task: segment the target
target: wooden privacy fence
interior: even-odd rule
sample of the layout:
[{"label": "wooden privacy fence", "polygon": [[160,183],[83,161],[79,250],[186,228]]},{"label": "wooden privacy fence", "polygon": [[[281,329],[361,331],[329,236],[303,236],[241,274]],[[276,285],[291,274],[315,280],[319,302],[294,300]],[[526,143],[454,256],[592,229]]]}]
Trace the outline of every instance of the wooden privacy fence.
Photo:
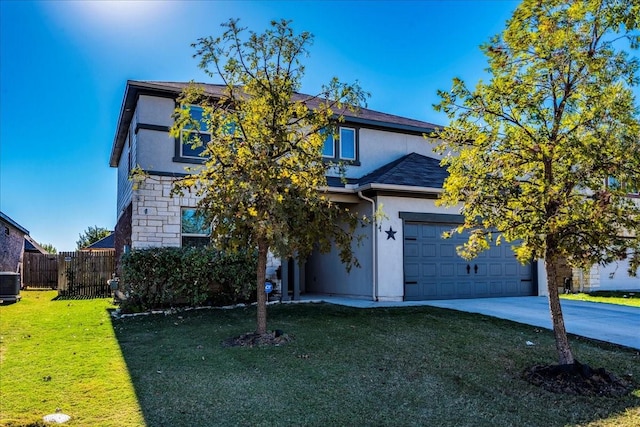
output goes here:
[{"label": "wooden privacy fence", "polygon": [[56,289],[58,285],[58,268],[57,255],[25,252],[23,257],[22,278],[23,285],[30,288],[43,288]]},{"label": "wooden privacy fence", "polygon": [[62,252],[56,255],[30,254],[25,254],[23,265],[23,284],[27,287],[42,287],[57,288],[59,296],[107,297],[111,296],[111,290],[107,282],[115,271],[115,251],[99,252],[87,252],[77,251],[75,252]]}]

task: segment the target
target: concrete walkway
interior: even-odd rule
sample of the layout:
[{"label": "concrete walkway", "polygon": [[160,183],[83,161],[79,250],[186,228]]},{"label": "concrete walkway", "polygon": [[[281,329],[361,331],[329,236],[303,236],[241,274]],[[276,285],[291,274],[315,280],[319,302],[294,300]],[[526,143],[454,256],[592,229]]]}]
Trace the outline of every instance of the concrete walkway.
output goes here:
[{"label": "concrete walkway", "polygon": [[[548,329],[552,329],[547,297],[517,297],[424,301],[388,302],[380,302],[342,297],[303,295],[301,300],[323,302],[360,308],[426,306],[430,306],[482,314]],[[640,350],[640,308],[609,304],[567,300],[561,300],[565,323],[568,333],[634,348]]]}]

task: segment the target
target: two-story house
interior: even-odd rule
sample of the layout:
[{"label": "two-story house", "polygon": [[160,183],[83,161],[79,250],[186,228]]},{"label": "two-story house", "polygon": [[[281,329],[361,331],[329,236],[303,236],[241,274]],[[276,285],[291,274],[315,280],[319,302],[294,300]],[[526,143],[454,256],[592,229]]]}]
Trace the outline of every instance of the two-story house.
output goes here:
[{"label": "two-story house", "polygon": [[[367,236],[356,250],[361,267],[347,272],[336,253],[313,254],[308,260],[283,262],[282,277],[286,289],[307,293],[339,295],[385,301],[538,295],[538,267],[535,263],[524,266],[518,263],[507,244],[493,248],[471,262],[457,256],[455,248],[465,239],[462,235],[443,241],[441,234],[462,222],[458,210],[438,207],[435,203],[446,175],[432,149],[435,142],[423,137],[435,128],[433,124],[362,108],[357,114],[348,114],[340,125],[336,138],[328,138],[322,154],[329,160],[346,162],[346,183],[334,172],[328,173],[328,187],[318,190],[368,216],[381,206],[385,217],[362,231]],[[172,181],[186,174],[185,167],[197,165],[201,160],[197,151],[169,134],[177,97],[187,83],[128,81],[125,91],[110,159],[110,166],[118,169],[117,194],[118,219],[115,230],[116,256],[129,248],[194,245],[207,241],[206,228],[193,219],[197,199],[193,195],[171,196]],[[147,173],[143,179],[130,180],[130,172],[137,165]],[[203,84],[204,91],[215,98],[222,86]],[[270,259],[271,270],[281,265],[278,259]]]}]

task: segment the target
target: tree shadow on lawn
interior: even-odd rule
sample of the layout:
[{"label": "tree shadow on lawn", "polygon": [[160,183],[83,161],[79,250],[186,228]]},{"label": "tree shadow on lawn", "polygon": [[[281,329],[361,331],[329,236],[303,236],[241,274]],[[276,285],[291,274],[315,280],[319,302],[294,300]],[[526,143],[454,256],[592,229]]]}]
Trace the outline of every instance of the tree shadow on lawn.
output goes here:
[{"label": "tree shadow on lawn", "polygon": [[[112,323],[147,425],[249,425],[259,423],[271,425],[316,425],[362,423],[381,425],[549,425],[585,424],[598,421],[605,425],[633,426],[640,418],[640,384],[635,384],[636,394],[619,397],[583,396],[552,393],[526,382],[522,373],[537,363],[553,360],[553,338],[550,332],[485,316],[428,307],[381,309],[356,309],[323,304],[270,306],[270,325],[284,329],[296,339],[282,346],[225,347],[224,341],[255,328],[255,309],[249,307],[230,310],[210,309],[112,319]],[[640,354],[624,348],[580,338],[572,338],[578,354],[591,353],[587,359],[609,367],[609,357],[627,358],[627,352],[637,365]],[[537,345],[529,348],[523,344],[530,334]],[[633,367],[632,378],[640,378],[640,368]]]}]

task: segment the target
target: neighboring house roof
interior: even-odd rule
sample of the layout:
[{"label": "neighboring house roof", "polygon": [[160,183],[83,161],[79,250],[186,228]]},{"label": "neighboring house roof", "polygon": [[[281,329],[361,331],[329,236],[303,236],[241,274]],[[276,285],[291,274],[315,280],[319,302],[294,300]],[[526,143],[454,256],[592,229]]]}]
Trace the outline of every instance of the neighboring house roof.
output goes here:
[{"label": "neighboring house roof", "polygon": [[27,235],[25,235],[25,239],[24,250],[27,252],[36,252],[44,254],[47,254],[48,252],[34,240],[31,236]]},{"label": "neighboring house roof", "polygon": [[[110,166],[117,167],[118,161],[122,152],[130,124],[139,95],[163,96],[175,99],[189,83],[181,82],[135,81],[128,80],[118,120],[118,124],[110,158]],[[441,126],[422,121],[362,108],[356,113],[346,110],[340,112],[349,122],[387,129],[419,134],[430,133]],[[223,95],[224,85],[197,83],[203,88],[206,94],[214,97]],[[296,94],[293,99],[305,101],[311,109],[318,105],[322,100],[311,95],[301,94]]]},{"label": "neighboring house roof", "polygon": [[110,231],[110,234],[101,239],[82,249],[84,251],[88,250],[107,249],[115,249],[115,233]]},{"label": "neighboring house roof", "polygon": [[0,219],[9,224],[20,231],[26,235],[28,235],[29,231],[20,225],[5,214],[0,211]]}]

